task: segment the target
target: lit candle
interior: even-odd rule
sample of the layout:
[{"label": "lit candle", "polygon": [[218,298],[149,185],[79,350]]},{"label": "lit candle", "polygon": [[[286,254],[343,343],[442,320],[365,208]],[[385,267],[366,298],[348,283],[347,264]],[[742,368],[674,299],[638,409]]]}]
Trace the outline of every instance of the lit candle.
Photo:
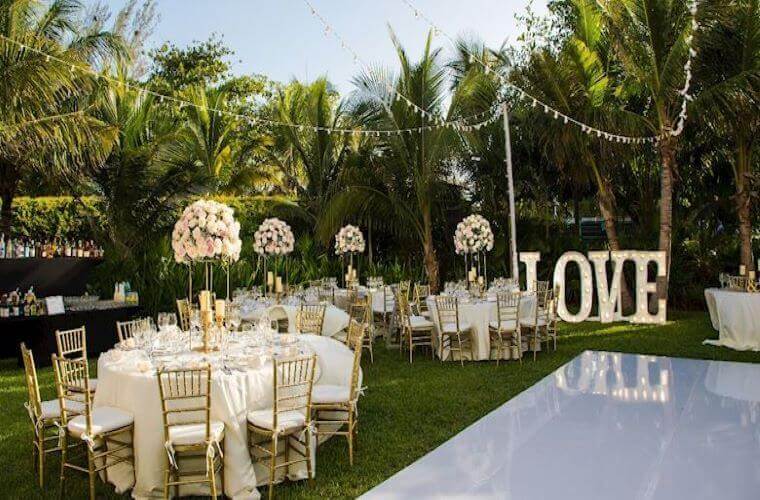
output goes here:
[{"label": "lit candle", "polygon": [[753,281],[755,280],[756,276],[756,272],[754,271],[749,271],[749,279]]},{"label": "lit candle", "polygon": [[274,283],[274,276],[273,272],[269,271],[267,275],[267,284],[268,286],[272,286]]},{"label": "lit candle", "polygon": [[282,278],[279,276],[277,276],[276,279],[275,291],[276,293],[280,293],[283,291],[283,287]]},{"label": "lit candle", "polygon": [[484,283],[484,279],[481,275],[479,278],[478,276],[478,283],[481,285],[485,284]]},{"label": "lit candle", "polygon": [[205,311],[209,309],[210,301],[210,291],[204,290],[200,292],[199,299],[200,310]]},{"label": "lit candle", "polygon": [[216,300],[215,305],[216,317],[219,318],[224,318],[225,314],[225,301],[223,300]]}]

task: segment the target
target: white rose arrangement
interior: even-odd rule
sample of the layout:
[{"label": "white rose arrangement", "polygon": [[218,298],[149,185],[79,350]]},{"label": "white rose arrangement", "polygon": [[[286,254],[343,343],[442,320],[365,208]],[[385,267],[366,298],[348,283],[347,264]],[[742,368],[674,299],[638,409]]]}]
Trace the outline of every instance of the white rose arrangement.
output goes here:
[{"label": "white rose arrangement", "polygon": [[285,222],[277,218],[270,218],[264,220],[254,235],[254,251],[258,254],[264,256],[272,256],[287,255],[293,251],[295,242],[294,236],[290,226]]},{"label": "white rose arrangement", "polygon": [[242,244],[239,236],[240,225],[234,218],[234,212],[232,208],[224,204],[211,200],[201,199],[186,207],[181,216],[175,225],[172,235],[172,247],[176,263],[190,263],[196,261],[219,259],[228,262],[235,262],[239,260]]},{"label": "white rose arrangement", "polygon": [[335,237],[335,251],[336,255],[341,255],[347,253],[363,253],[365,249],[365,242],[363,234],[358,227],[351,225],[346,225],[339,230]]},{"label": "white rose arrangement", "polygon": [[458,255],[492,251],[494,244],[494,235],[489,222],[485,218],[480,215],[472,214],[461,221],[457,226],[454,237],[455,251]]}]

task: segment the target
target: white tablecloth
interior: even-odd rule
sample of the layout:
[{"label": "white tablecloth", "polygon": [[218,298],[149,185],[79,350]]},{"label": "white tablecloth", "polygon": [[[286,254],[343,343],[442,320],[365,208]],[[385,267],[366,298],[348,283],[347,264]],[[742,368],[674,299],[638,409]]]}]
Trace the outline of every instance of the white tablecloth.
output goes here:
[{"label": "white tablecloth", "polygon": [[[241,307],[241,317],[242,321],[257,322],[265,310],[272,320],[284,319],[288,319],[288,329],[290,333],[298,333],[296,330],[296,318],[299,308],[298,306],[290,305],[274,305],[267,308],[244,304]],[[349,326],[349,316],[346,312],[335,306],[329,305],[326,308],[324,321],[322,335],[332,337],[344,330]]]},{"label": "white tablecloth", "polygon": [[707,288],[704,292],[713,328],[719,332],[719,340],[705,340],[706,344],[722,346],[740,350],[749,350],[760,351],[760,293],[752,293],[714,288]]},{"label": "white tablecloth", "polygon": [[[110,352],[101,356],[98,363],[98,387],[93,406],[112,406],[134,414],[134,437],[136,480],[133,492],[135,498],[161,497],[163,490],[163,472],[167,463],[159,394],[156,376],[154,370],[140,371],[140,364],[145,365],[146,355],[140,351],[120,353],[119,360]],[[257,464],[254,469],[249,453],[246,420],[247,411],[272,407],[273,386],[271,361],[253,369],[226,373],[218,370],[213,373],[211,419],[224,422],[225,428],[224,449],[225,481],[224,490],[227,496],[237,499],[255,499],[260,497],[256,487],[268,480],[267,468]],[[302,335],[298,338],[303,340],[317,356],[319,379],[314,383],[349,386],[353,359],[353,354],[348,347],[330,337]],[[132,487],[132,467],[128,464],[119,464],[109,469],[108,478],[120,492]],[[288,474],[291,479],[306,478],[306,465],[289,469]],[[209,494],[202,484],[194,490],[182,488],[181,494]]]},{"label": "white tablecloth", "polygon": [[[473,348],[475,360],[490,360],[490,347],[489,323],[498,319],[496,300],[488,301],[474,301],[469,303],[460,301],[459,306],[459,317],[460,323],[468,323],[473,328]],[[522,297],[520,302],[519,315],[521,319],[530,319],[534,317],[536,304],[535,295],[529,294]],[[431,320],[435,323],[437,337],[440,328],[435,301],[435,297],[430,296],[428,300],[428,305],[431,315]],[[444,359],[448,359],[448,348],[441,354],[437,348],[436,353]],[[511,353],[504,352],[504,359],[511,359]],[[465,352],[465,358],[469,360],[469,353]],[[458,356],[453,357],[458,360]]]}]

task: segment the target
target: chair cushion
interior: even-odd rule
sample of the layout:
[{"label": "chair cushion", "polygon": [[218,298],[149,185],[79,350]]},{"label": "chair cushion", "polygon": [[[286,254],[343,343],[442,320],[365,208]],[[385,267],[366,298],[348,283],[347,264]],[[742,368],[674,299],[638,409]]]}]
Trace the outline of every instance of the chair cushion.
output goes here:
[{"label": "chair cushion", "polygon": [[420,316],[410,316],[410,324],[412,328],[433,328],[434,324],[430,321],[424,317]]},{"label": "chair cushion", "polygon": [[[516,330],[516,320],[501,320],[501,331],[512,331]],[[491,321],[489,324],[490,328],[495,330],[499,328],[499,321]]]},{"label": "chair cushion", "polygon": [[[298,411],[292,410],[293,411],[281,412],[278,416],[278,431],[282,432],[287,430],[299,428],[305,426],[305,415]],[[247,414],[247,421],[258,427],[273,430],[273,408],[267,408],[267,409],[252,411]]]},{"label": "chair cushion", "polygon": [[[135,422],[131,413],[112,407],[99,407],[93,409],[91,414],[92,422],[91,435],[95,436],[127,426]],[[84,415],[80,415],[68,421],[68,430],[77,437],[86,432],[86,420]]]},{"label": "chair cushion", "polygon": [[[60,405],[59,400],[55,399],[56,400],[41,401],[41,417],[44,419],[56,419],[60,417]],[[70,413],[73,412],[78,414],[85,412],[85,406],[83,402],[69,400],[66,404],[66,408]]]},{"label": "chair cushion", "polygon": [[432,316],[430,310],[422,310],[421,312],[421,316],[427,319],[430,319]]},{"label": "chair cushion", "polygon": [[[205,443],[206,433],[205,424],[185,424],[183,425],[172,425],[169,429],[169,441],[174,445],[196,445]],[[224,426],[223,422],[217,421],[210,421],[210,437],[211,441],[221,442],[224,432]]]},{"label": "chair cushion", "polygon": [[537,321],[533,318],[530,318],[526,319],[521,319],[519,323],[523,326],[534,327],[534,326],[543,327],[547,325],[547,323],[544,319],[540,318],[537,319]]},{"label": "chair cushion", "polygon": [[[456,333],[456,323],[448,323],[443,325],[443,330],[442,328],[443,333]],[[471,329],[470,323],[460,321],[459,326],[461,332],[465,332]]]},{"label": "chair cushion", "polygon": [[345,386],[333,385],[315,385],[312,390],[312,403],[318,404],[341,403],[347,403],[350,398],[350,388]]}]

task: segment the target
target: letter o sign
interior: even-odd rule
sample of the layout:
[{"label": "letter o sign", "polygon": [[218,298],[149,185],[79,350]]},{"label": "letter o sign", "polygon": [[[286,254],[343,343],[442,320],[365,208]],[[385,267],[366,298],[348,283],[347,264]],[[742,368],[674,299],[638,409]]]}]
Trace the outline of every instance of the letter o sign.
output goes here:
[{"label": "letter o sign", "polygon": [[[557,306],[557,312],[559,317],[564,321],[572,323],[577,323],[585,321],[591,315],[593,296],[593,288],[592,273],[591,266],[588,260],[581,252],[574,251],[564,253],[560,258],[555,266],[553,279],[556,290],[558,287]],[[571,314],[567,309],[565,297],[565,286],[566,266],[571,262],[576,263],[580,269],[581,299],[581,304],[580,309],[577,314]]]}]

